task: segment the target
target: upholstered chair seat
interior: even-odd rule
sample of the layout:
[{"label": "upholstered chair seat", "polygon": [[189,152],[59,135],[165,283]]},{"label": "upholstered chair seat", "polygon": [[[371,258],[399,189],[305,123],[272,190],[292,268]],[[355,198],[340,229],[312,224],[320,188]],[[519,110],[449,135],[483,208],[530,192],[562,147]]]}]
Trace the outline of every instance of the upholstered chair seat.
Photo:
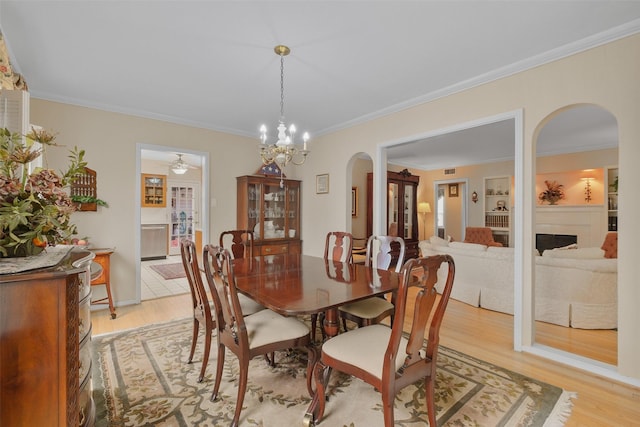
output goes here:
[{"label": "upholstered chair seat", "polygon": [[[391,335],[392,329],[386,325],[376,324],[364,328],[360,328],[350,331],[349,334],[341,334],[327,341],[323,344],[322,351],[325,355],[332,358],[361,369],[381,380],[383,375],[384,359],[385,355]],[[399,370],[402,366],[405,358],[399,357],[395,361],[395,371]],[[406,348],[408,342],[406,338],[400,337],[400,348]]]}]

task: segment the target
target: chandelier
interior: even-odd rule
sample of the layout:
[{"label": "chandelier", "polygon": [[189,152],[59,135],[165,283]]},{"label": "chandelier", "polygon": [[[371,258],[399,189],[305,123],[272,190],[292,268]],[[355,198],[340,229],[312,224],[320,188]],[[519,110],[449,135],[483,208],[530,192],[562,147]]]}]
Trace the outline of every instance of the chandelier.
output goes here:
[{"label": "chandelier", "polygon": [[276,142],[272,143],[268,142],[267,133],[267,127],[263,124],[260,128],[260,155],[264,165],[268,165],[274,163],[280,168],[281,176],[281,186],[283,185],[282,180],[282,170],[287,164],[292,163],[296,165],[300,165],[304,163],[307,156],[310,152],[307,148],[307,142],[309,139],[309,134],[305,132],[302,138],[302,144],[296,144],[295,139],[296,127],[292,123],[287,130],[284,114],[284,57],[290,53],[290,49],[287,46],[279,45],[274,48],[275,53],[280,56],[280,119],[277,128],[278,133]]}]

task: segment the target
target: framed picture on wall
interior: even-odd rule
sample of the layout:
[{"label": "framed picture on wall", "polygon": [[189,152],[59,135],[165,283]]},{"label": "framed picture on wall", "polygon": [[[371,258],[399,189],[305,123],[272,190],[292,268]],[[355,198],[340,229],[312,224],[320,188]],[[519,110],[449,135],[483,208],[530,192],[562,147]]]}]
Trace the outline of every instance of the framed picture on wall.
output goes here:
[{"label": "framed picture on wall", "polygon": [[448,187],[449,197],[458,197],[458,183],[453,183],[455,184],[449,184]]},{"label": "framed picture on wall", "polygon": [[317,175],[316,178],[316,193],[319,194],[329,193],[329,174],[323,174],[321,175]]},{"label": "framed picture on wall", "polygon": [[356,187],[352,187],[351,204],[352,217],[357,217],[358,215],[358,188]]}]

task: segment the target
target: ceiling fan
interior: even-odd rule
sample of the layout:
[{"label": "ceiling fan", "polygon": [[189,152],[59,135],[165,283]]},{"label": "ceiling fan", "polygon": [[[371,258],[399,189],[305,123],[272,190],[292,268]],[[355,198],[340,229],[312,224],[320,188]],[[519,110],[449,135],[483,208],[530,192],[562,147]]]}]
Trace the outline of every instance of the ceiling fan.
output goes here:
[{"label": "ceiling fan", "polygon": [[183,154],[177,153],[178,158],[172,162],[171,161],[171,166],[170,166],[173,173],[180,175],[185,174],[191,167],[187,162],[182,159]]}]

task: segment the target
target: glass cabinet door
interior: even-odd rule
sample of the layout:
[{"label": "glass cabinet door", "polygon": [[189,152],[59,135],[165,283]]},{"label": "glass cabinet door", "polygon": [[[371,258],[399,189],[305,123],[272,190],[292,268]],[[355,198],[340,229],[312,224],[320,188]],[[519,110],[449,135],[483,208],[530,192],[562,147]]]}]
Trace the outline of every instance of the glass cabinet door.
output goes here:
[{"label": "glass cabinet door", "polygon": [[262,186],[260,183],[248,183],[248,194],[247,223],[248,225],[247,230],[254,230],[254,239],[260,239],[263,232],[260,228],[261,223],[260,219],[262,214],[261,206],[262,206],[261,200]]},{"label": "glass cabinet door", "polygon": [[287,224],[287,234],[289,238],[299,238],[300,229],[299,227],[300,223],[299,212],[299,186],[296,185],[287,187],[287,204],[286,208]]},{"label": "glass cabinet door", "polygon": [[274,183],[266,183],[264,187],[264,202],[263,206],[264,212],[264,227],[262,239],[276,239],[285,237],[286,229],[285,215],[286,207],[285,189],[279,187],[279,182],[275,181]]},{"label": "glass cabinet door", "polygon": [[398,197],[399,191],[399,185],[391,181],[388,185],[388,211],[387,215],[388,227],[388,235],[393,236],[398,236],[399,207],[399,201]]},{"label": "glass cabinet door", "polygon": [[414,222],[413,214],[415,207],[413,206],[415,198],[415,193],[414,195],[415,188],[411,185],[404,185],[404,199],[403,208],[404,222],[403,239],[409,239],[413,238],[413,230],[416,225],[412,222]]}]

